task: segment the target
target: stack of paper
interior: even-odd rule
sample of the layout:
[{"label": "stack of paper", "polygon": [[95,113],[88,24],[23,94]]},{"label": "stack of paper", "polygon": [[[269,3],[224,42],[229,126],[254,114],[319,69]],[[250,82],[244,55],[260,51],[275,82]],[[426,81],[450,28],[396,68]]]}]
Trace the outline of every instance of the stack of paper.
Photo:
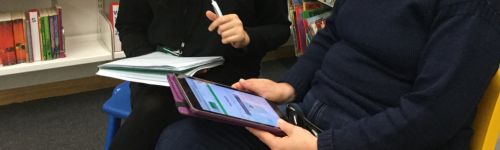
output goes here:
[{"label": "stack of paper", "polygon": [[154,52],[146,55],[136,57],[119,60],[104,64],[99,66],[99,70],[96,75],[98,75],[130,81],[149,84],[165,86],[169,86],[166,76],[169,73],[173,73],[184,74],[192,77],[196,72],[201,70],[215,67],[223,64],[224,60],[221,56],[213,57],[179,57],[169,54],[161,52]]}]

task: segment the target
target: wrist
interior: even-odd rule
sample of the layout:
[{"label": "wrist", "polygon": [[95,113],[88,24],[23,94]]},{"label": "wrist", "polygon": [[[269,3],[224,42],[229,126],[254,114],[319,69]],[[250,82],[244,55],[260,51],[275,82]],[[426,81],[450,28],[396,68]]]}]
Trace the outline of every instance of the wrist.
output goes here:
[{"label": "wrist", "polygon": [[247,32],[245,30],[244,33],[244,37],[242,43],[243,47],[247,47],[250,43],[251,40]]},{"label": "wrist", "polygon": [[281,99],[285,101],[282,102],[287,103],[291,102],[293,101],[295,97],[295,93],[294,89],[290,84],[286,83],[278,83],[283,90],[281,94]]},{"label": "wrist", "polygon": [[317,144],[318,140],[319,139],[315,138],[312,140],[310,147],[309,145],[310,150],[317,150],[318,148]]}]

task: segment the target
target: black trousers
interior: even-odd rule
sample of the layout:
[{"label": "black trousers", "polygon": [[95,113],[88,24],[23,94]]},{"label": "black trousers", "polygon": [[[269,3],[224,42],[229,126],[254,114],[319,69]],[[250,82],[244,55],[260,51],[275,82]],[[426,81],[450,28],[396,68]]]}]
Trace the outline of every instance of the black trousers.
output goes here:
[{"label": "black trousers", "polygon": [[128,118],[125,121],[114,137],[110,147],[111,150],[147,150],[154,149],[158,138],[162,130],[168,125],[183,117],[177,111],[172,98],[172,93],[168,87],[164,87],[135,83],[130,83],[131,89],[135,89],[135,91],[131,92],[131,99],[132,111]]},{"label": "black trousers", "polygon": [[[137,83],[130,83],[131,93],[131,99],[132,111],[116,134],[110,146],[110,150],[147,150],[154,149],[158,139],[163,129],[169,125],[185,117],[180,115],[175,107],[173,97],[169,87],[156,86]],[[211,69],[208,73],[197,75],[197,77],[229,85],[236,82],[241,78],[249,78],[258,77],[258,67],[248,71],[248,68],[231,65],[224,65],[224,66]]]},{"label": "black trousers", "polygon": [[168,126],[163,132],[156,146],[156,150],[268,150],[269,148],[255,136],[242,127],[210,121],[208,120],[189,117],[176,122]]}]

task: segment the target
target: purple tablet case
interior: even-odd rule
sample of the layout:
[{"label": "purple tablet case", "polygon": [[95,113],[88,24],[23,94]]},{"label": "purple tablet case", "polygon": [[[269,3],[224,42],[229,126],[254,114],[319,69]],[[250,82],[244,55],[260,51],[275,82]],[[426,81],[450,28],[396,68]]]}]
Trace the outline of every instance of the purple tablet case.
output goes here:
[{"label": "purple tablet case", "polygon": [[196,109],[192,107],[187,104],[187,97],[181,87],[175,74],[168,74],[167,77],[168,83],[169,81],[170,88],[173,94],[175,102],[179,112],[184,115],[202,118],[223,123],[226,123],[239,126],[243,126],[250,127],[262,130],[267,131],[277,136],[281,136],[281,137],[286,135],[284,132],[277,128],[244,120],[218,114],[201,111]]}]

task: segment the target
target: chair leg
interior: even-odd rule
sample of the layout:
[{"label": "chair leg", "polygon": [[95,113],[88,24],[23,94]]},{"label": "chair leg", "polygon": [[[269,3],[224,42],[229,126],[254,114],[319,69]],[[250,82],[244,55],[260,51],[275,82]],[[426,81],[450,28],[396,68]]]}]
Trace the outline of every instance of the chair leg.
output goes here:
[{"label": "chair leg", "polygon": [[121,119],[113,116],[109,115],[108,120],[108,124],[106,136],[105,143],[105,150],[108,150],[113,138],[117,131],[120,127],[121,123]]}]

